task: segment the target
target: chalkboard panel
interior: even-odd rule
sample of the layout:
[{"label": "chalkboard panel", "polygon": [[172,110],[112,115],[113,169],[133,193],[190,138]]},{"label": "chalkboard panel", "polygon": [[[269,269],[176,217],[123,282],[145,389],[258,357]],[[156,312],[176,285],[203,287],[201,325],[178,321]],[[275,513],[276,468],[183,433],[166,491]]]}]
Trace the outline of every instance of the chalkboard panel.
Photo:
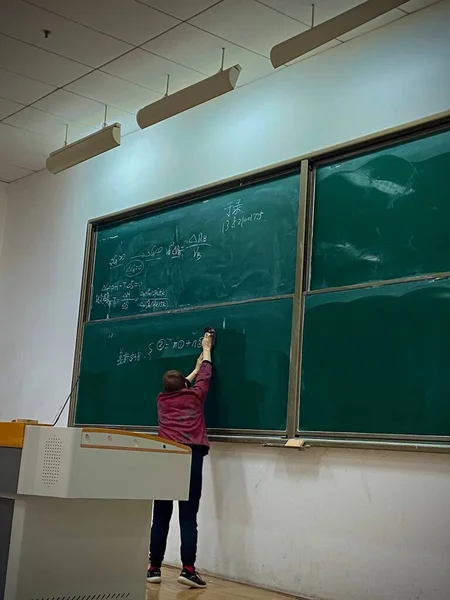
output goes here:
[{"label": "chalkboard panel", "polygon": [[206,421],[209,428],[276,430],[285,431],[286,423],[292,308],[292,299],[283,299],[154,316],[141,317],[130,319],[89,323],[85,325],[82,354],[80,380],[75,419],[76,424],[136,426],[153,426],[157,424],[155,399],[161,390],[162,376],[166,370],[175,369],[187,374],[193,369],[197,357],[201,350],[201,339],[205,325],[217,328],[217,342],[214,351],[214,377],[206,408]]},{"label": "chalkboard panel", "polygon": [[306,431],[352,432],[364,433],[426,435],[450,435],[450,279],[442,279],[310,295],[306,297],[303,348],[300,429]]},{"label": "chalkboard panel", "polygon": [[316,173],[311,290],[432,273],[446,272],[450,270],[450,132],[444,132],[427,137],[318,168]]},{"label": "chalkboard panel", "polygon": [[299,198],[299,172],[246,187],[201,201],[102,229],[97,234],[97,238],[90,320],[95,320],[161,311],[177,308],[288,294],[294,291],[298,204]]}]

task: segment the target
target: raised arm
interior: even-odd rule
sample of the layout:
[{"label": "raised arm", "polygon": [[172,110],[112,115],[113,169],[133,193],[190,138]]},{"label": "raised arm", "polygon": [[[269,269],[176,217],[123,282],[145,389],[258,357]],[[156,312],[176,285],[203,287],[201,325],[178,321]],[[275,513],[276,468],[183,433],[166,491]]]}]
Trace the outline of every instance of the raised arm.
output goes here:
[{"label": "raised arm", "polygon": [[212,365],[211,361],[212,355],[212,348],[214,337],[211,333],[206,333],[202,341],[203,352],[201,356],[202,360],[200,367],[195,379],[195,385],[191,388],[197,395],[200,400],[204,402],[209,389],[210,382],[212,374]]},{"label": "raised arm", "polygon": [[203,351],[197,360],[196,365],[194,369],[186,378],[189,383],[192,384],[196,378],[200,370],[201,366],[202,363],[204,359],[203,356]]}]

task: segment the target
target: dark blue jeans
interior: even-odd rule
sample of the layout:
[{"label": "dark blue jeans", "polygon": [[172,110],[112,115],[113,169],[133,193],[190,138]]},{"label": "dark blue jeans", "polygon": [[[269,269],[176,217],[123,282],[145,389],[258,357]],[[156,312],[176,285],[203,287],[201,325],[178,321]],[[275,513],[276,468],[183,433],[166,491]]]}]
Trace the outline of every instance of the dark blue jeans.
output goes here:
[{"label": "dark blue jeans", "polygon": [[[198,534],[197,519],[202,489],[202,474],[203,460],[205,452],[200,448],[193,447],[190,480],[189,500],[179,502],[179,518],[181,542],[181,560],[184,567],[195,567]],[[150,566],[160,568],[164,558],[171,517],[173,510],[173,501],[156,501],[153,506],[153,519],[150,542]]]}]

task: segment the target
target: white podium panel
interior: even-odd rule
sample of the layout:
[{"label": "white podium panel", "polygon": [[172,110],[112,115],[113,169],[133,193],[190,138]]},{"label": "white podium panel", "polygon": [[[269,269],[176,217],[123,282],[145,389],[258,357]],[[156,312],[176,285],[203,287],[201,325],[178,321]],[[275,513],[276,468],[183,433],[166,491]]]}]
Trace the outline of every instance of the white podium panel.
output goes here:
[{"label": "white podium panel", "polygon": [[22,494],[74,498],[128,499],[188,499],[191,453],[188,447],[153,436],[110,430],[67,428],[33,427],[26,428],[17,493]]},{"label": "white podium panel", "polygon": [[183,500],[188,498],[191,456],[191,450],[187,447],[152,436],[112,430],[61,428],[26,426],[21,444],[12,436],[5,436],[0,423],[0,459],[2,463],[0,483],[0,556],[5,556],[8,562],[0,572],[0,600],[144,600],[152,503],[153,499]]},{"label": "white podium panel", "polygon": [[142,501],[63,500],[58,498],[31,497],[15,501],[15,506],[11,536],[10,555],[5,590],[5,600],[76,600],[84,596],[106,600],[115,598],[144,600],[151,513],[151,501]]}]

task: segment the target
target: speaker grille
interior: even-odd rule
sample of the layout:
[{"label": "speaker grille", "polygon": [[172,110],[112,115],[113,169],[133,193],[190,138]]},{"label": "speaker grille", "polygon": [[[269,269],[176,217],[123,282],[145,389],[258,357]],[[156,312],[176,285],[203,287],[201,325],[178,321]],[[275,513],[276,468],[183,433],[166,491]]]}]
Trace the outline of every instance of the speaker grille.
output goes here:
[{"label": "speaker grille", "polygon": [[49,487],[56,485],[59,481],[62,447],[62,440],[56,435],[52,435],[54,436],[46,440],[44,449],[42,470],[41,475],[42,482]]}]

